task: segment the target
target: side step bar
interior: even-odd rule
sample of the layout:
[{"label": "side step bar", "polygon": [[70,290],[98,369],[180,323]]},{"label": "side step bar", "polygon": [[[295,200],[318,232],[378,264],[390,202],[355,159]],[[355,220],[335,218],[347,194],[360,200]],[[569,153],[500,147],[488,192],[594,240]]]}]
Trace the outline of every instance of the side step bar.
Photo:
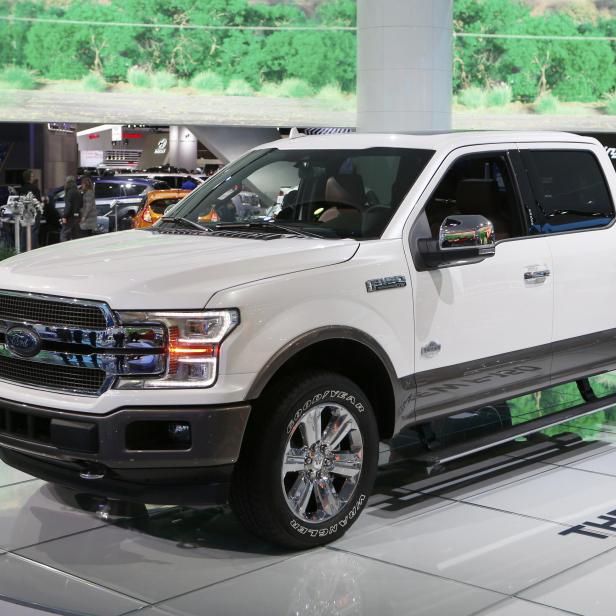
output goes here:
[{"label": "side step bar", "polygon": [[426,465],[430,468],[436,468],[448,462],[491,448],[550,427],[565,423],[573,419],[595,413],[616,406],[616,394],[593,400],[534,420],[528,421],[494,433],[431,451],[414,455],[412,460]]}]

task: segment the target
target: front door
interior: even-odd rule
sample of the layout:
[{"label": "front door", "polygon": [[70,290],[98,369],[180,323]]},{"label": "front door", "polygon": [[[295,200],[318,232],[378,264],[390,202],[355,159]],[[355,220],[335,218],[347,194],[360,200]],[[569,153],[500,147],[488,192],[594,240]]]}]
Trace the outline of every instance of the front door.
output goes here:
[{"label": "front door", "polygon": [[[451,155],[444,163],[424,194],[411,227],[409,247],[415,308],[415,357],[417,390],[416,415],[418,421],[488,402],[509,398],[549,382],[550,373],[553,305],[552,259],[547,239],[539,235],[532,236],[532,221],[520,195],[512,166],[512,158],[518,154],[514,146],[500,144],[496,147],[468,148]],[[477,214],[485,216],[493,223],[497,242],[495,255],[478,262],[421,271],[413,247],[419,237],[438,237],[438,230],[445,217],[454,214]]]}]

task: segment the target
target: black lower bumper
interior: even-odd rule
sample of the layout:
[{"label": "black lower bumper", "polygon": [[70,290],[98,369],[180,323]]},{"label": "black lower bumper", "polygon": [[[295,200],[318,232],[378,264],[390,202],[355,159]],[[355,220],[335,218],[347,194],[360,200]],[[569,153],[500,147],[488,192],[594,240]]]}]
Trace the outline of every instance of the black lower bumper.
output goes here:
[{"label": "black lower bumper", "polygon": [[10,465],[35,476],[88,494],[143,503],[198,505],[226,502],[233,467],[238,457],[250,409],[246,404],[224,406],[123,408],[102,416],[31,406],[0,399],[0,458]]},{"label": "black lower bumper", "polygon": [[67,487],[79,493],[138,503],[183,505],[187,506],[224,504],[228,499],[233,464],[213,467],[159,469],[153,468],[116,471],[107,468],[103,478],[94,480],[81,479],[80,474],[84,469],[78,462],[53,461],[25,454],[0,446],[0,459],[11,466],[41,479]]}]

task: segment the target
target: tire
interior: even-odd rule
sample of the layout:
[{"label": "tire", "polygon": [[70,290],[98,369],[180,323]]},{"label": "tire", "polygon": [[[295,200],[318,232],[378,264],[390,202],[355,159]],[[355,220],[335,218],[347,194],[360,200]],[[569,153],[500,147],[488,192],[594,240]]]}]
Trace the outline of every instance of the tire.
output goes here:
[{"label": "tire", "polygon": [[[234,473],[230,498],[232,508],[245,527],[254,534],[270,542],[290,549],[305,549],[325,544],[341,537],[355,521],[366,504],[374,483],[378,459],[378,430],[373,411],[367,397],[355,383],[335,372],[307,371],[295,374],[278,384],[255,407]],[[320,429],[314,419],[320,417]],[[288,463],[283,470],[283,459]]]}]

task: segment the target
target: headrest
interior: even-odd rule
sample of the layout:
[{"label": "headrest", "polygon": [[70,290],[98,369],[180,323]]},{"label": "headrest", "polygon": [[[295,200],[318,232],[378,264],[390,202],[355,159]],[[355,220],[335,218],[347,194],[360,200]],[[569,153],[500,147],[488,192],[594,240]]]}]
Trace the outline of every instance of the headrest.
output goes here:
[{"label": "headrest", "polygon": [[498,194],[496,181],[491,179],[465,179],[458,183],[456,193],[456,204],[458,209],[461,214],[478,214],[482,215],[492,212],[498,205]]},{"label": "headrest", "polygon": [[358,174],[342,174],[328,177],[325,190],[325,202],[346,205],[358,208],[364,206],[366,202],[365,190],[362,177]]}]

